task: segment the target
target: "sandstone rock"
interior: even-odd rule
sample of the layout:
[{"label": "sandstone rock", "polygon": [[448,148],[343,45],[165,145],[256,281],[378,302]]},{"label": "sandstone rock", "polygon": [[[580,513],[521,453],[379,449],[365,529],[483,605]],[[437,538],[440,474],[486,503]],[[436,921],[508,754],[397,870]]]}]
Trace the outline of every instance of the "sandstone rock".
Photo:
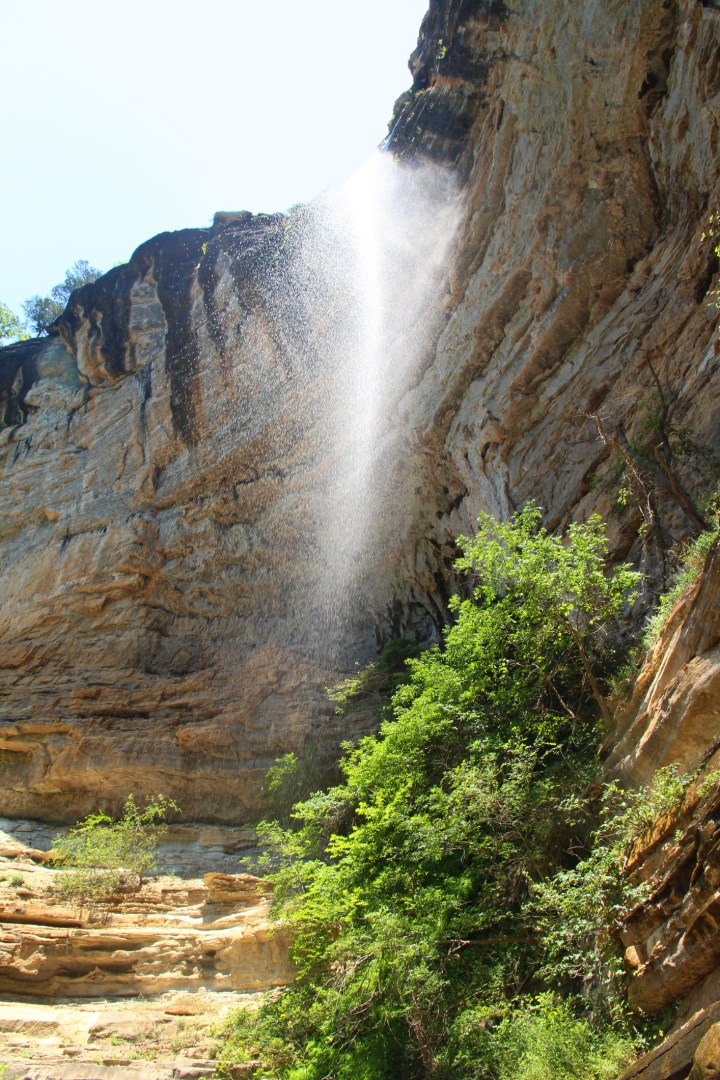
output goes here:
[{"label": "sandstone rock", "polygon": [[119,1012],[104,1012],[102,1016],[88,1028],[88,1033],[91,1039],[107,1039],[115,1037],[119,1037],[125,1040],[132,1041],[147,1035],[152,1031],[153,1027],[161,1018],[161,1014],[150,1014],[146,1013],[138,1017]]},{"label": "sandstone rock", "polygon": [[612,749],[605,766],[605,772],[635,787],[647,785],[658,768],[673,763],[684,772],[691,771],[701,763],[720,734],[718,715],[720,699],[720,553],[714,546],[708,556],[705,568],[695,588],[681,598],[635,682],[631,699],[616,711],[616,729],[612,734]]},{"label": "sandstone rock", "polygon": [[[161,878],[145,884],[141,892],[90,913],[57,903],[47,891],[59,872],[48,867],[33,867],[37,896],[25,901],[13,896],[6,880],[0,878],[0,987],[3,997],[25,997],[26,1004],[0,1000],[0,1060],[9,1065],[7,1075],[47,1080],[54,1077],[93,1080],[119,1075],[146,1080],[174,1080],[214,1075],[212,1027],[223,1021],[231,1009],[257,1006],[257,993],[293,977],[283,935],[274,935],[268,918],[269,898],[264,883],[247,875],[209,874],[213,890],[202,881]],[[37,823],[28,823],[28,828],[16,831],[30,840],[37,836]],[[197,842],[196,829],[182,829],[191,850]],[[218,827],[210,830],[211,839],[218,840]],[[176,855],[183,856],[176,836]],[[215,858],[222,865],[221,849]]]},{"label": "sandstone rock", "polygon": [[695,1053],[693,1064],[688,1080],[706,1080],[706,1078],[715,1078],[720,1076],[720,1024],[715,1024],[707,1032],[701,1040]]},{"label": "sandstone rock", "polygon": [[[110,1061],[121,1062],[127,1076],[139,1075],[144,1080],[143,1067],[154,1070],[155,1080],[176,1080],[181,1075],[194,1076],[213,1075],[211,1027],[226,1018],[230,1009],[251,1006],[253,999],[239,995],[202,991],[185,997],[193,999],[197,1007],[192,1016],[175,1017],[164,1012],[172,995],[124,1000],[120,999],[83,1001],[80,997],[63,1004],[12,1004],[0,1001],[0,1060],[14,1068],[34,1068],[33,1075],[49,1077],[72,1062],[77,1070],[76,1075],[88,1080],[103,1076]],[[125,1033],[134,1026],[131,1039],[120,1036],[96,1037],[95,1032],[102,1029],[104,1022]],[[32,1050],[32,1060],[19,1061],[19,1054]]]},{"label": "sandstone rock", "polygon": [[645,881],[648,895],[627,917],[620,933],[630,974],[628,989],[630,1003],[637,1011],[652,1014],[668,1006],[677,1007],[677,1019],[668,1038],[628,1069],[623,1076],[657,1080],[713,1075],[710,1065],[720,1018],[720,945],[718,939],[720,903],[720,791],[714,773],[718,766],[718,711],[720,691],[717,645],[720,635],[718,552],[714,546],[696,583],[676,605],[656,645],[647,656],[629,700],[617,712],[617,729],[609,738],[615,744],[605,764],[605,779],[618,779],[625,785],[638,787],[650,782],[657,767],[677,762],[685,773],[700,769],[684,798],[639,840],[627,861],[627,871],[636,881]]},{"label": "sandstone rock", "polygon": [[[0,385],[5,427],[0,454],[2,714],[0,760],[4,814],[70,821],[99,806],[118,807],[126,794],[163,791],[197,820],[245,821],[264,811],[264,772],[280,753],[318,747],[321,769],[330,763],[339,741],[367,729],[336,717],[322,687],[372,657],[377,644],[400,634],[431,638],[445,618],[456,534],[471,531],[479,509],[505,514],[531,497],[544,506],[550,526],[613,506],[611,460],[590,414],[598,414],[633,436],[642,426],[653,370],[676,399],[676,421],[709,446],[718,446],[715,313],[706,304],[715,273],[712,252],[699,238],[717,197],[717,11],[706,5],[637,1],[624,5],[525,0],[513,7],[448,0],[431,6],[412,64],[414,88],[399,104],[389,148],[395,158],[431,162],[433,182],[452,171],[462,184],[448,265],[419,314],[407,317],[421,274],[392,298],[398,322],[386,351],[384,398],[369,463],[366,531],[349,529],[355,511],[347,490],[355,458],[348,423],[358,402],[345,361],[356,348],[347,315],[357,309],[343,242],[319,229],[320,204],[284,217],[221,213],[211,227],[158,236],[98,282],[78,290],[52,338],[2,350]],[[639,510],[632,507],[611,525],[615,553],[638,555]],[[662,494],[665,525],[678,538],[691,528],[681,509]],[[407,248],[421,249],[427,231],[421,223]]]},{"label": "sandstone rock", "polygon": [[625,950],[624,959],[626,969],[631,971],[637,969],[642,962],[639,950],[636,946],[630,946]]},{"label": "sandstone rock", "polygon": [[[199,880],[169,882],[163,878],[145,884],[141,892],[85,912],[59,903],[45,893],[57,871],[38,869],[38,897],[10,900],[1,894],[5,886],[0,882],[0,993],[53,999],[59,996],[94,998],[153,995],[182,991],[186,1016],[203,1013],[203,1000],[196,991],[220,990],[232,993],[254,993],[288,982],[295,972],[288,958],[288,940],[269,921],[270,896],[264,883],[247,875],[209,875],[213,888]],[[164,1011],[137,1019],[126,1014],[107,1014],[91,1023],[88,1031],[98,1037],[139,1037],[163,1019]],[[15,1015],[9,1017],[13,1032],[19,1030]]]},{"label": "sandstone rock", "polygon": [[624,1071],[619,1080],[686,1080],[693,1061],[694,1054],[703,1036],[717,1020],[719,1010],[715,1009],[712,1016],[697,1015],[677,1030],[659,1046],[640,1058]]},{"label": "sandstone rock", "polygon": [[52,1017],[38,1018],[33,1011],[18,1005],[13,1007],[11,1011],[5,1010],[0,1019],[0,1032],[20,1032],[39,1037],[57,1034],[60,1026],[59,1021]]},{"label": "sandstone rock", "polygon": [[202,1000],[198,1000],[198,995],[185,993],[176,995],[165,1007],[164,1011],[167,1015],[174,1016],[191,1016],[200,1014],[208,1007]]},{"label": "sandstone rock", "polygon": [[250,906],[263,902],[270,895],[271,889],[267,882],[249,874],[238,874],[232,875],[212,872],[204,875],[203,881],[208,891],[208,903],[230,903],[236,906]]},{"label": "sandstone rock", "polygon": [[134,1080],[173,1080],[173,1069],[157,1067],[146,1061],[141,1063],[124,1061],[118,1065],[110,1065],[80,1062],[44,1064],[10,1064],[5,1075],[6,1080]]},{"label": "sandstone rock", "polygon": [[230,1065],[228,1068],[228,1074],[231,1080],[244,1080],[248,1077],[254,1076],[262,1066],[261,1061],[255,1061],[242,1064]]},{"label": "sandstone rock", "polygon": [[179,1063],[174,1066],[173,1075],[173,1080],[199,1080],[203,1077],[213,1077],[215,1074],[215,1068],[213,1063],[202,1063],[190,1061],[186,1063]]}]

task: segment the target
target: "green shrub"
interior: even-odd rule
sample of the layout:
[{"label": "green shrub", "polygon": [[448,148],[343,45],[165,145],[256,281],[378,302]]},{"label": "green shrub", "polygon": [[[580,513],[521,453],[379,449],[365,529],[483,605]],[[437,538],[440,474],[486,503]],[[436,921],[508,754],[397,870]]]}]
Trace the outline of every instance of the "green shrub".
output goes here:
[{"label": "green shrub", "polygon": [[595,771],[605,685],[613,654],[613,629],[637,588],[638,576],[624,566],[606,574],[607,543],[599,519],[571,527],[563,538],[543,530],[538,509],[529,506],[505,525],[483,516],[476,539],[465,541],[460,567],[473,575],[473,596],[454,603],[456,622],[444,632],[443,644],[408,662],[409,681],[398,687],[380,733],[344,750],[341,783],[294,806],[290,828],[267,822],[260,831],[268,846],[277,913],[291,933],[298,979],[251,1014],[244,1013],[220,1052],[228,1075],[232,1063],[263,1059],[262,1076],[296,1080],[394,1080],[419,1076],[460,1078],[497,1075],[460,1062],[456,1036],[461,1017],[484,1015],[488,1024],[477,1035],[476,1060],[484,1038],[488,1054],[501,1061],[495,1029],[545,957],[537,925],[535,885],[551,878],[571,850],[583,850],[586,828],[581,794]]},{"label": "green shrub", "polygon": [[611,1024],[628,1024],[625,997],[625,975],[620,942],[615,931],[625,915],[647,896],[647,882],[636,883],[625,872],[626,863],[635,845],[645,837],[659,819],[671,813],[680,806],[696,774],[680,775],[676,766],[672,765],[658,770],[649,788],[626,792],[613,783],[603,790],[598,824],[590,840],[591,851],[571,869],[559,869],[551,876],[535,884],[533,891],[537,927],[543,939],[545,959],[541,974],[550,986],[580,989],[597,1018]]},{"label": "green shrub", "polygon": [[631,1038],[612,1029],[597,1030],[585,1019],[576,1015],[570,1002],[548,993],[527,1003],[504,1018],[494,1034],[493,1052],[497,1062],[497,1080],[615,1080],[633,1056],[634,1048]]},{"label": "green shrub", "polygon": [[584,1003],[579,999],[562,999],[550,992],[511,1003],[500,1012],[481,1008],[469,1008],[459,1015],[449,1031],[447,1046],[443,1054],[444,1078],[462,1077],[466,1080],[601,1080],[614,1080],[633,1057],[636,1049],[633,1039],[621,1030],[594,1025],[584,1014]]},{"label": "green shrub", "polygon": [[28,334],[18,316],[4,303],[0,302],[0,346],[6,343],[28,339]]},{"label": "green shrub", "polygon": [[305,799],[314,791],[322,786],[323,776],[316,742],[308,746],[300,759],[293,751],[279,757],[266,774],[265,783],[269,808],[273,819],[288,824],[292,807],[297,803]]},{"label": "green shrub", "polygon": [[122,886],[141,888],[146,872],[155,868],[159,837],[166,831],[165,819],[170,811],[179,809],[174,801],[162,795],[147,798],[144,807],[137,806],[132,794],[127,797],[120,819],[101,812],[91,814],[66,833],[55,838],[53,845],[55,860],[63,871],[56,881],[55,891],[61,899],[82,905],[94,903],[112,896]]},{"label": "green shrub", "polygon": [[643,641],[644,648],[648,649],[654,646],[668,621],[671,611],[682,596],[696,581],[702,569],[711,547],[717,542],[718,531],[707,531],[701,533],[686,546],[681,556],[678,568],[673,577],[669,590],[660,596],[656,610],[647,621]]}]

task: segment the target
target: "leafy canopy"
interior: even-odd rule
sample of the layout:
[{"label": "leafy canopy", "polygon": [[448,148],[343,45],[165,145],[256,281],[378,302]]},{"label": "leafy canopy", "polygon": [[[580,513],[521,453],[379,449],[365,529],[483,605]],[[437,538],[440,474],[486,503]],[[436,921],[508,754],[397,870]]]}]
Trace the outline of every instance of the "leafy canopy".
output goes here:
[{"label": "leafy canopy", "polygon": [[543,530],[539,510],[531,505],[505,525],[483,515],[475,539],[463,539],[460,567],[472,575],[472,596],[454,602],[455,622],[444,633],[443,644],[408,662],[409,681],[394,692],[391,715],[377,735],[345,748],[342,783],[295,806],[290,828],[264,823],[278,912],[292,933],[299,976],[293,985],[238,1024],[236,1035],[222,1050],[226,1062],[263,1058],[266,1076],[296,1079],[501,1076],[499,1045],[487,1036],[543,961],[533,897],[535,885],[551,876],[573,846],[582,847],[580,801],[571,795],[584,789],[593,771],[604,674],[613,650],[613,627],[637,588],[638,576],[624,566],[606,575],[606,541],[599,519],[571,527],[563,539]]},{"label": "leafy canopy", "polygon": [[90,265],[87,260],[77,260],[66,272],[63,281],[52,288],[49,296],[42,297],[36,294],[22,304],[27,320],[36,335],[46,333],[49,327],[63,312],[74,290],[94,281],[102,275],[102,271]]},{"label": "leafy canopy", "polygon": [[27,339],[28,335],[19,317],[4,303],[0,302],[0,345],[14,341]]}]

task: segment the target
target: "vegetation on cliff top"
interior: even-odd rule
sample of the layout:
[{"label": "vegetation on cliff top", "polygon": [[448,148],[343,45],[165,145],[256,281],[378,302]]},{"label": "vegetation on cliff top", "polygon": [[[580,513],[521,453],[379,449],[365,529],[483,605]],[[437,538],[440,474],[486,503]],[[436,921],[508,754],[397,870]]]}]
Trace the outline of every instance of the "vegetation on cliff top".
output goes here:
[{"label": "vegetation on cliff top", "polygon": [[[537,508],[528,507],[505,526],[483,516],[475,540],[460,539],[464,554],[458,566],[473,577],[472,597],[454,601],[455,623],[445,631],[443,645],[409,661],[410,680],[397,688],[380,733],[344,750],[341,783],[294,806],[291,827],[264,823],[278,914],[293,934],[298,979],[253,1014],[242,1014],[222,1051],[220,1068],[261,1057],[261,1076],[300,1080],[434,1077],[511,1079],[615,1076],[637,1040],[623,1015],[612,941],[594,939],[596,912],[628,902],[617,874],[619,854],[637,829],[637,817],[614,791],[596,838],[594,859],[583,861],[593,843],[591,817],[582,795],[594,772],[608,677],[617,661],[614,626],[637,592],[639,575],[624,565],[607,574],[607,544],[600,519],[571,527],[563,539],[544,531]],[[559,919],[572,928],[569,940],[553,930]]]},{"label": "vegetation on cliff top", "polygon": [[5,304],[0,301],[0,345],[26,339],[28,335],[19,317]]},{"label": "vegetation on cliff top", "polygon": [[40,335],[46,333],[50,325],[62,314],[73,291],[98,279],[103,272],[90,265],[87,260],[77,260],[66,272],[63,281],[52,288],[48,296],[34,295],[22,304],[26,320],[35,335]]},{"label": "vegetation on cliff top", "polygon": [[47,333],[49,327],[63,312],[74,290],[97,280],[103,272],[89,264],[87,260],[77,260],[65,273],[63,281],[53,287],[47,296],[34,295],[22,304],[25,318],[25,322],[5,304],[0,301],[0,346],[29,338],[28,328],[37,336]]}]

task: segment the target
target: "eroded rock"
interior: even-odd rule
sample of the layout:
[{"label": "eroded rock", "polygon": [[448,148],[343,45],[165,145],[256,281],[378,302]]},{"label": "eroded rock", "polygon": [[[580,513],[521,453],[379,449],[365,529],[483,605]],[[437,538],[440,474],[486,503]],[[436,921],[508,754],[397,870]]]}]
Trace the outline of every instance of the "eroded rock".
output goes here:
[{"label": "eroded rock", "polygon": [[659,767],[676,763],[684,773],[697,773],[682,800],[643,835],[628,859],[627,873],[647,887],[647,896],[627,917],[620,931],[629,973],[628,995],[631,1006],[640,1013],[655,1014],[667,1007],[677,1008],[677,1019],[667,1039],[623,1073],[623,1079],[663,1080],[714,1075],[712,1062],[720,1021],[720,942],[720,786],[718,782],[720,693],[716,655],[720,629],[718,550],[713,545],[696,584],[679,600],[653,649],[649,652],[628,703],[618,711],[618,729],[614,734],[615,748],[605,764],[606,776],[636,788],[648,784]]},{"label": "eroded rock", "polygon": [[[387,369],[365,492],[374,493],[364,532],[348,525],[355,512],[348,485],[355,459],[347,428],[358,403],[342,367],[357,342],[346,321],[358,308],[341,240],[320,228],[321,204],[285,215],[220,214],[211,227],[158,236],[99,281],[77,291],[50,338],[2,350],[0,384],[4,421],[0,457],[2,710],[0,756],[4,814],[70,821],[103,804],[117,809],[126,794],[165,791],[192,817],[227,822],[254,819],[265,810],[264,772],[281,753],[318,748],[320,771],[331,762],[340,740],[365,731],[372,718],[338,719],[322,688],[373,657],[377,644],[401,634],[428,640],[446,618],[456,534],[470,532],[479,509],[505,515],[531,497],[544,507],[550,527],[615,505],[611,454],[599,436],[595,414],[633,438],[645,424],[655,374],[675,402],[674,421],[707,446],[717,446],[716,314],[706,299],[715,279],[714,254],[699,238],[718,196],[717,11],[708,5],[638,2],[617,6],[525,0],[514,7],[449,1],[432,4],[412,60],[413,90],[399,102],[389,146],[395,159],[415,161],[415,186],[428,168],[460,183],[446,264],[417,314],[408,303],[421,282],[403,284],[394,335],[386,334]],[[614,552],[640,556],[638,506],[610,522]],[[678,539],[692,526],[666,493],[661,499],[666,528]],[[428,228],[410,223],[410,250],[422,248]]]}]

